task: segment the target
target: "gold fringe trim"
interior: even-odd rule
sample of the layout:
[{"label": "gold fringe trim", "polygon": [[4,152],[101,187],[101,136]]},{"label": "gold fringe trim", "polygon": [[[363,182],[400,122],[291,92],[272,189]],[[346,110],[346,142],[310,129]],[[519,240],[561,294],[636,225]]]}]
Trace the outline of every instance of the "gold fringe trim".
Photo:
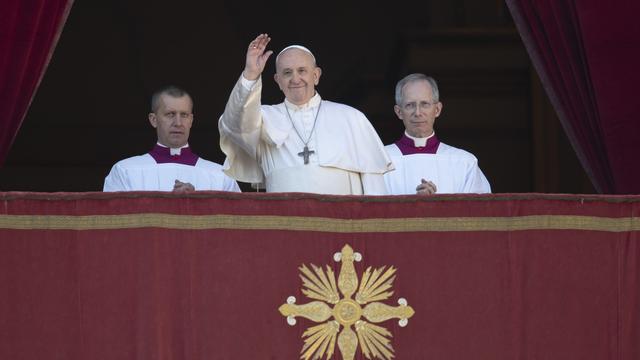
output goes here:
[{"label": "gold fringe trim", "polygon": [[211,230],[216,229],[239,230],[279,230],[341,233],[430,232],[502,231],[543,230],[575,230],[617,232],[640,231],[640,217],[615,218],[584,216],[552,215],[542,215],[507,217],[390,218],[376,219],[341,219],[313,217],[251,215],[182,215],[146,213],[144,214],[75,216],[0,215],[0,229],[33,230],[98,230],[152,228],[159,228],[189,230]]}]

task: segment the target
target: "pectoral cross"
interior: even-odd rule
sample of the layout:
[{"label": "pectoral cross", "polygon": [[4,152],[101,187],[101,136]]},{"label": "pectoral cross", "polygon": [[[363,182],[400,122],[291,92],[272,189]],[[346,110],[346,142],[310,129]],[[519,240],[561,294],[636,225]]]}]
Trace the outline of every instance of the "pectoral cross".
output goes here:
[{"label": "pectoral cross", "polygon": [[303,157],[305,165],[309,163],[309,157],[310,155],[315,153],[315,151],[311,150],[308,149],[308,145],[307,147],[306,144],[302,152],[299,152],[298,155],[299,156]]}]

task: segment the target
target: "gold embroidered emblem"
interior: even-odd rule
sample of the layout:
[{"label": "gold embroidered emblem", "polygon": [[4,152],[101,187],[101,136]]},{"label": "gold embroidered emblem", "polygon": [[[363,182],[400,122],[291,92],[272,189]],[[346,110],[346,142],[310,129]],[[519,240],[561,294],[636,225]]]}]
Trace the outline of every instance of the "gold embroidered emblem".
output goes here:
[{"label": "gold embroidered emblem", "polygon": [[353,360],[359,344],[362,352],[367,359],[378,358],[384,360],[391,360],[395,356],[390,339],[393,335],[385,328],[374,324],[397,318],[401,327],[406,326],[409,318],[413,316],[414,311],[403,298],[398,299],[399,306],[395,307],[379,302],[388,299],[394,293],[390,290],[395,277],[396,269],[392,266],[385,270],[386,266],[375,269],[368,267],[359,283],[353,262],[362,260],[362,255],[354,251],[349,245],[345,245],[340,253],[334,254],[334,261],[342,263],[337,283],[332,269],[327,265],[326,270],[311,264],[312,271],[304,264],[299,268],[303,286],[302,293],[310,299],[319,300],[300,305],[295,304],[296,299],[291,295],[279,309],[280,313],[287,318],[288,323],[293,326],[296,322],[295,317],[300,316],[321,324],[308,328],[303,334],[304,344],[301,351],[301,359],[320,359],[325,355],[327,360],[333,355],[336,342],[344,360]]}]

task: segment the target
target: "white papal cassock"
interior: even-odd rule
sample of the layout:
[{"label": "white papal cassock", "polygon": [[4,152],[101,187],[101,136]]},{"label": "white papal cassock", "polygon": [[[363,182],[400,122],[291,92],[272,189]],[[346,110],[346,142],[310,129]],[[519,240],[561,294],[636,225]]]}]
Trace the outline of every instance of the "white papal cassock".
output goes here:
[{"label": "white papal cassock", "polygon": [[[298,106],[287,101],[276,105],[261,105],[261,79],[250,81],[241,76],[234,88],[219,123],[221,149],[227,156],[223,168],[226,174],[239,181],[265,184],[267,192],[304,192],[330,194],[387,194],[383,174],[394,168],[379,137],[370,123],[360,111],[345,105],[322,100],[318,93],[306,104]],[[308,149],[315,152],[309,156],[309,163],[305,164],[300,155],[308,138]],[[314,122],[319,108],[317,122],[314,130]],[[289,109],[291,119],[289,119],[285,106]],[[298,133],[293,127],[294,122]]]},{"label": "white papal cassock", "polygon": [[472,154],[464,150],[456,148],[440,142],[436,154],[417,154],[403,155],[401,151],[396,144],[390,144],[385,147],[393,162],[396,169],[385,174],[384,178],[390,194],[398,195],[411,194],[416,194],[416,187],[421,183],[421,179],[432,181],[437,187],[437,194],[454,193],[491,193],[490,184],[478,166],[477,158]]}]

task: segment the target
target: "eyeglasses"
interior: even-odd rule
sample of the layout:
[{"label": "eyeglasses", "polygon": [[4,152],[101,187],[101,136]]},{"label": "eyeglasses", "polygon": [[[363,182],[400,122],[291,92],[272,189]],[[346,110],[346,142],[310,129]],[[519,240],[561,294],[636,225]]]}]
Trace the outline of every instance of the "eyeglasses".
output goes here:
[{"label": "eyeglasses", "polygon": [[438,102],[432,102],[422,101],[418,104],[417,102],[412,102],[406,103],[403,105],[403,109],[407,111],[414,111],[418,106],[422,109],[428,110]]}]

